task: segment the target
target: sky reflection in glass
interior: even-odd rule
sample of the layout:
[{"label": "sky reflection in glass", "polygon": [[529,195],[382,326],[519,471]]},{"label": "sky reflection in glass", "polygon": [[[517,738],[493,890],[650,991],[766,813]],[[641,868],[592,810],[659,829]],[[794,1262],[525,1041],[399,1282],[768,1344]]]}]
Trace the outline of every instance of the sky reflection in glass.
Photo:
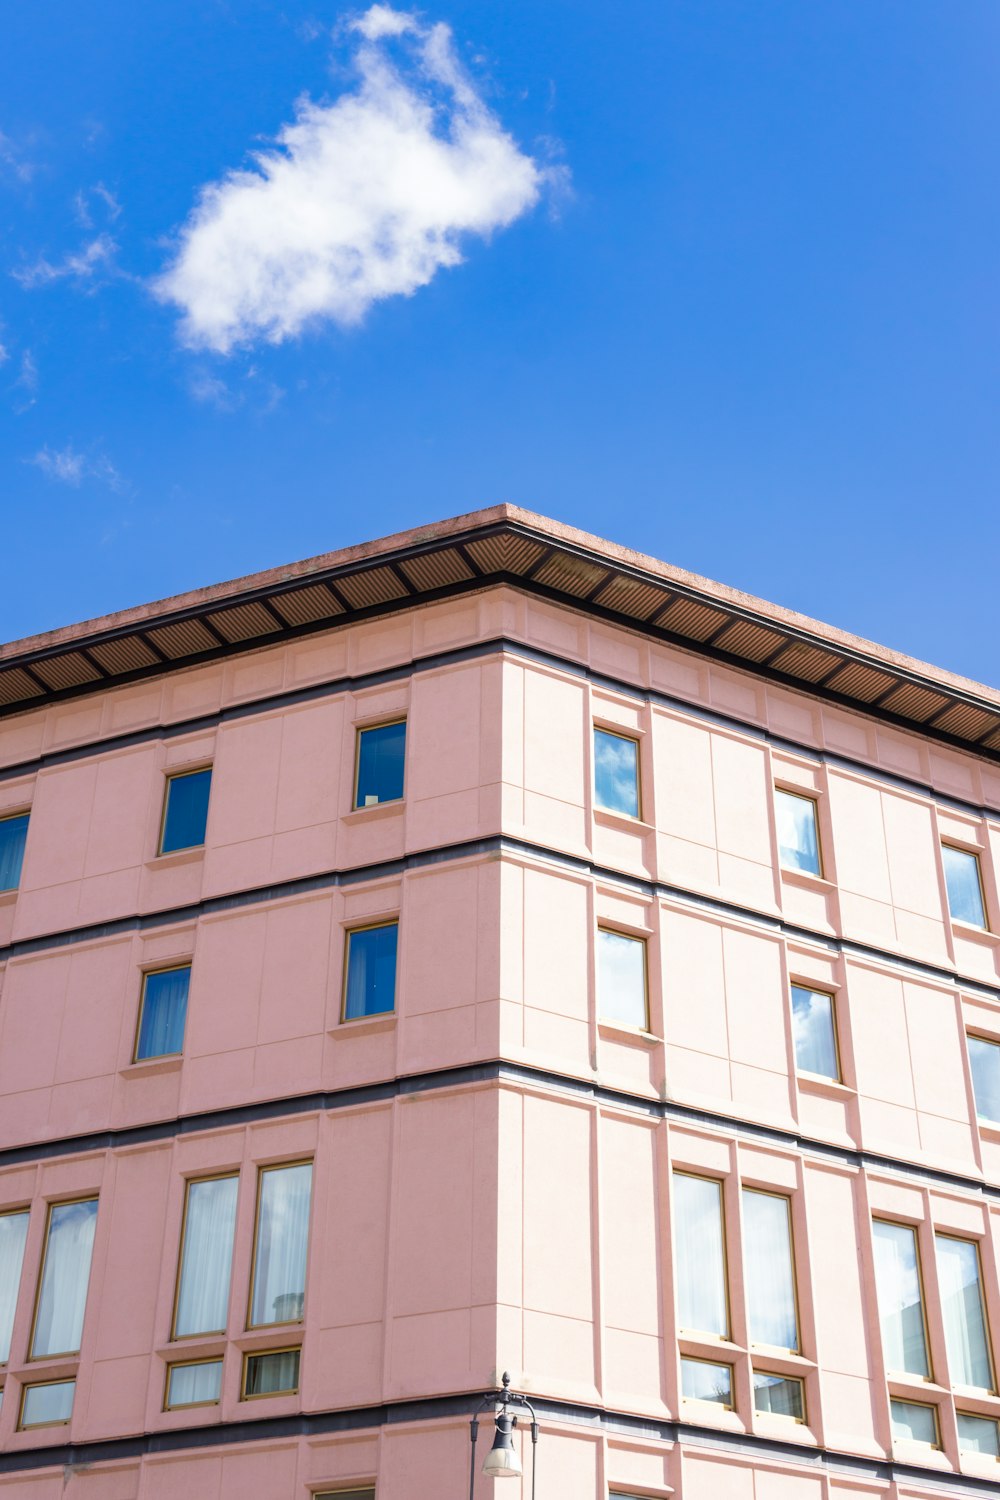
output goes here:
[{"label": "sky reflection in glass", "polygon": [[601,929],[598,933],[598,987],[600,1019],[640,1029],[647,1028],[645,941],[619,933]]},{"label": "sky reflection in glass", "polygon": [[595,802],[597,807],[638,818],[640,810],[638,768],[638,744],[635,740],[595,727],[594,734]]},{"label": "sky reflection in glass", "polygon": [[984,930],[986,926],[978,857],[973,853],[942,844],[942,852],[950,915],[954,921],[959,921]]},{"label": "sky reflection in glass", "polygon": [[839,1076],[832,995],[813,991],[797,985],[792,985],[793,1029],[797,1068],[801,1071],[837,1081]]},{"label": "sky reflection in glass", "polygon": [[779,788],[775,792],[775,811],[780,863],[783,868],[801,871],[820,876],[821,870],[815,801],[811,798],[787,792]]},{"label": "sky reflection in glass", "polygon": [[1000,1125],[1000,1044],[975,1036],[968,1036],[968,1045],[978,1119]]}]

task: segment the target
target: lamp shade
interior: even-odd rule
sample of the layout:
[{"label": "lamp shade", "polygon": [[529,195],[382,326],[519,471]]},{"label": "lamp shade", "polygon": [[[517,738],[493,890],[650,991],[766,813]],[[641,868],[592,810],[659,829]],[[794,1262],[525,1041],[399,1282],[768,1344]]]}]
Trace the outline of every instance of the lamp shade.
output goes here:
[{"label": "lamp shade", "polygon": [[514,1419],[505,1411],[496,1416],[496,1430],[493,1445],[483,1464],[483,1474],[494,1478],[522,1476],[522,1468],[513,1443],[512,1429]]}]

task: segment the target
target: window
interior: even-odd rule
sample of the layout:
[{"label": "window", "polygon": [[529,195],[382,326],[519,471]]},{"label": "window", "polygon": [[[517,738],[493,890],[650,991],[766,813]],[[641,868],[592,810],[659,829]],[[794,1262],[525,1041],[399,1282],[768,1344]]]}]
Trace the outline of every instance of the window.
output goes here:
[{"label": "window", "polygon": [[344,1003],[344,1020],[392,1012],[395,1008],[395,997],[398,921],[348,931]]},{"label": "window", "polygon": [[197,847],[204,845],[212,771],[210,767],[170,776],[167,781],[160,847],[161,854]]},{"label": "window", "polygon": [[173,1333],[174,1338],[225,1331],[227,1322],[232,1256],[239,1175],[232,1174],[213,1178],[191,1180],[187,1183]]},{"label": "window", "polygon": [[780,864],[785,869],[801,871],[818,876],[822,875],[818,830],[817,807],[815,799],[804,795],[796,794],[777,788],[775,792],[775,810]]},{"label": "window", "polygon": [[598,929],[598,1014],[601,1021],[616,1023],[642,1030],[648,1029],[646,944],[644,940],[606,929]]},{"label": "window", "polygon": [[98,1205],[98,1199],[94,1199],[50,1205],[38,1300],[35,1314],[30,1357],[34,1359],[79,1352],[87,1296]]},{"label": "window", "polygon": [[928,1379],[931,1373],[927,1350],[918,1250],[915,1230],[909,1226],[876,1219],[873,1223],[873,1232],[877,1293],[885,1361],[888,1370]]},{"label": "window", "polygon": [[935,1242],[939,1288],[950,1381],[952,1385],[992,1391],[994,1386],[980,1271],[978,1243],[938,1233]]},{"label": "window", "polygon": [[149,972],[144,975],[134,1060],[139,1061],[182,1053],[191,968],[189,964],[171,969]]},{"label": "window", "polygon": [[222,1371],[223,1363],[221,1359],[210,1359],[170,1365],[167,1372],[167,1384],[165,1404],[166,1409],[215,1404],[220,1401]]},{"label": "window", "polygon": [[681,1358],[681,1393],[685,1401],[697,1400],[721,1405],[727,1408],[732,1407],[732,1366],[691,1358]]},{"label": "window", "polygon": [[895,1399],[891,1399],[890,1407],[892,1436],[894,1440],[905,1440],[924,1444],[934,1447],[939,1446],[936,1406]]},{"label": "window", "polygon": [[1000,1437],[997,1420],[965,1413],[957,1412],[957,1420],[959,1447],[960,1451],[980,1454],[1000,1459]]},{"label": "window", "polygon": [[638,742],[630,737],[594,727],[595,803],[597,807],[636,818],[640,817]]},{"label": "window", "polygon": [[833,995],[793,984],[791,988],[792,996],[792,1018],[797,1070],[835,1081],[840,1081]]},{"label": "window", "polygon": [[945,844],[941,846],[950,915],[953,921],[967,924],[985,930],[987,926],[986,920],[979,858],[977,854]]},{"label": "window", "polygon": [[789,1199],[767,1192],[743,1188],[742,1196],[745,1263],[750,1343],[798,1350],[798,1338]]},{"label": "window", "polygon": [[369,1488],[317,1492],[311,1500],[375,1500],[376,1492],[374,1486]]},{"label": "window", "polygon": [[28,1210],[0,1213],[0,1365],[6,1364],[9,1358],[12,1331],[22,1267],[29,1217]]},{"label": "window", "polygon": [[243,1399],[251,1399],[267,1395],[293,1394],[298,1391],[301,1348],[296,1348],[247,1356],[244,1363]]},{"label": "window", "polygon": [[406,726],[405,719],[394,722],[359,730],[357,738],[357,767],[354,808],[362,808],[403,798]]},{"label": "window", "polygon": [[788,1417],[800,1422],[804,1421],[805,1410],[803,1392],[803,1382],[797,1379],[755,1370],[753,1376],[754,1409],[758,1413]]},{"label": "window", "polygon": [[725,1261],[722,1187],[721,1182],[677,1172],[673,1174],[675,1267],[679,1326],[683,1329],[722,1338],[729,1338],[729,1321]]},{"label": "window", "polygon": [[977,1115],[980,1121],[1000,1126],[1000,1043],[976,1036],[968,1035],[968,1047]]},{"label": "window", "polygon": [[71,1419],[75,1389],[75,1379],[26,1385],[23,1390],[20,1419],[18,1425],[20,1429],[54,1425],[67,1425]]},{"label": "window", "polygon": [[29,819],[28,813],[0,818],[0,892],[15,890],[19,886]]},{"label": "window", "polygon": [[311,1162],[297,1165],[262,1169],[259,1175],[257,1216],[249,1325],[253,1327],[300,1321],[303,1315],[312,1173]]}]

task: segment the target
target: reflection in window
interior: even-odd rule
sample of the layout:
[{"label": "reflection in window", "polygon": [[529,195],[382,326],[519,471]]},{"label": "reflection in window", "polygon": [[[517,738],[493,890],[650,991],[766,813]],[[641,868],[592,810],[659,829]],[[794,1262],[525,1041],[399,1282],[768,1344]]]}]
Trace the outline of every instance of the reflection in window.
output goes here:
[{"label": "reflection in window", "polygon": [[66,1424],[71,1420],[76,1380],[65,1380],[24,1386],[19,1428],[25,1428]]},{"label": "reflection in window", "polygon": [[822,874],[819,846],[816,802],[813,798],[775,789],[775,812],[780,864],[783,868],[802,871],[818,876]]},{"label": "reflection in window", "polygon": [[714,1363],[698,1359],[681,1358],[681,1383],[682,1395],[685,1400],[697,1400],[732,1407],[732,1368],[728,1365]]},{"label": "reflection in window", "polygon": [[135,1060],[139,1061],[182,1053],[184,1030],[191,970],[189,965],[148,973],[144,976]]},{"label": "reflection in window", "polygon": [[297,1321],[303,1316],[312,1172],[311,1162],[294,1166],[263,1169],[260,1174],[260,1190],[252,1285],[250,1327]]},{"label": "reflection in window", "polygon": [[239,1176],[234,1174],[217,1178],[188,1181],[174,1329],[174,1337],[224,1331],[227,1323],[232,1255]]},{"label": "reflection in window", "polygon": [[21,1274],[29,1217],[28,1210],[0,1214],[0,1365],[6,1364],[9,1358],[12,1330]]},{"label": "reflection in window", "polygon": [[39,1297],[31,1347],[31,1359],[78,1352],[80,1345],[89,1279],[98,1204],[97,1198],[78,1202],[54,1204],[50,1207]]},{"label": "reflection in window", "polygon": [[208,768],[197,771],[170,776],[167,780],[163,826],[160,848],[161,854],[204,845],[212,771]]},{"label": "reflection in window", "polygon": [[357,783],[354,807],[361,808],[403,798],[406,725],[405,720],[393,723],[360,730],[358,734],[357,763]]},{"label": "reflection in window", "polygon": [[749,1334],[751,1343],[798,1350],[798,1341],[789,1200],[785,1197],[750,1189],[743,1189],[742,1197]]},{"label": "reflection in window", "polygon": [[942,1315],[944,1321],[949,1372],[951,1384],[992,1391],[993,1381],[981,1282],[977,1243],[936,1233],[935,1242]]},{"label": "reflection in window", "polygon": [[929,1378],[930,1372],[925,1333],[916,1233],[912,1227],[876,1219],[872,1222],[878,1302],[885,1361],[888,1370]]},{"label": "reflection in window", "polygon": [[754,1407],[756,1412],[792,1418],[798,1421],[804,1421],[803,1381],[797,1379],[754,1370],[753,1375]]},{"label": "reflection in window", "polygon": [[648,1013],[646,983],[646,946],[643,940],[605,929],[598,930],[598,1014],[601,1021],[616,1023],[644,1030],[648,1028]]},{"label": "reflection in window", "polygon": [[969,1035],[968,1046],[977,1115],[980,1120],[987,1123],[1000,1125],[1000,1044],[980,1037]]},{"label": "reflection in window", "polygon": [[378,925],[348,932],[344,1014],[346,1020],[392,1012],[395,1006],[398,922]]},{"label": "reflection in window", "polygon": [[677,1172],[673,1174],[675,1271],[677,1280],[678,1325],[683,1329],[728,1338],[729,1327],[724,1244],[722,1189],[721,1182]]},{"label": "reflection in window", "polygon": [[829,993],[818,992],[792,984],[793,1030],[797,1069],[835,1081],[840,1077],[836,1042],[833,997]]},{"label": "reflection in window", "polygon": [[1000,1459],[1000,1437],[996,1420],[959,1412],[957,1418],[959,1447],[960,1451],[980,1454]]},{"label": "reflection in window", "polygon": [[595,800],[596,807],[638,818],[640,813],[638,761],[638,743],[633,739],[595,727],[594,732]]},{"label": "reflection in window", "polygon": [[169,1408],[214,1404],[220,1401],[222,1370],[222,1359],[217,1359],[170,1365],[168,1371],[167,1392],[165,1406]]},{"label": "reflection in window", "polygon": [[904,1440],[916,1442],[936,1447],[938,1443],[937,1414],[934,1406],[900,1400],[892,1399],[890,1405],[892,1437],[896,1440]]},{"label": "reflection in window", "polygon": [[944,844],[942,852],[950,915],[954,921],[962,922],[985,930],[986,925],[979,860],[978,855]]},{"label": "reflection in window", "polygon": [[244,1399],[268,1395],[289,1394],[298,1391],[301,1349],[294,1349],[247,1356],[244,1371]]},{"label": "reflection in window", "polygon": [[16,816],[0,818],[0,892],[16,889],[19,885],[29,820],[29,814],[21,814]]}]

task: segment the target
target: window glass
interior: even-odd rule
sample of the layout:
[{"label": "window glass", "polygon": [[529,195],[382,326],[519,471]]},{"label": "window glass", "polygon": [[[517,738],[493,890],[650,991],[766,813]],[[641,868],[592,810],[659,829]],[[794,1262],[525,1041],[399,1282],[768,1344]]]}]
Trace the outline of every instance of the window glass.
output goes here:
[{"label": "window glass", "polygon": [[936,1409],[934,1406],[893,1399],[890,1404],[892,1435],[894,1439],[902,1439],[937,1446],[938,1438]]},{"label": "window glass", "polygon": [[0,891],[15,890],[19,886],[29,819],[28,813],[11,817],[0,818]]},{"label": "window glass", "polygon": [[[376,1492],[374,1488],[366,1488],[362,1489],[354,1489],[346,1491],[342,1490],[319,1492],[315,1495],[314,1500],[375,1500]],[[613,1500],[614,1492],[612,1492],[611,1500]]]},{"label": "window glass", "polygon": [[818,876],[822,875],[818,836],[816,804],[812,798],[775,789],[776,822],[780,864],[785,868],[807,872]]},{"label": "window glass", "polygon": [[724,1244],[722,1193],[721,1182],[676,1172],[673,1177],[674,1210],[673,1214],[675,1263],[679,1324],[681,1328],[727,1338],[729,1333]]},{"label": "window glass", "polygon": [[640,811],[638,757],[638,743],[633,739],[595,727],[594,734],[595,802],[597,807],[621,813],[638,819]]},{"label": "window glass", "polygon": [[942,845],[942,851],[950,915],[952,919],[985,929],[986,925],[978,855],[947,845]]},{"label": "window glass", "polygon": [[98,1203],[97,1198],[79,1202],[55,1204],[50,1207],[39,1297],[31,1347],[31,1359],[78,1352],[80,1345],[90,1272]]},{"label": "window glass", "polygon": [[143,980],[140,1020],[135,1057],[136,1061],[182,1053],[184,1030],[191,970],[189,965],[168,970],[147,973]]},{"label": "window glass", "polygon": [[298,1390],[300,1358],[300,1349],[295,1349],[248,1356],[246,1360],[244,1395],[246,1399],[265,1395],[293,1393]]},{"label": "window glass", "polygon": [[301,1320],[303,1314],[312,1174],[312,1164],[306,1163],[294,1166],[261,1170],[260,1179],[258,1217],[254,1262],[250,1327]]},{"label": "window glass", "polygon": [[992,1390],[993,1382],[981,1282],[978,1248],[975,1242],[937,1234],[935,1240],[941,1307],[945,1330],[950,1381],[952,1385]]},{"label": "window glass", "polygon": [[69,1423],[72,1414],[75,1380],[68,1380],[25,1386],[23,1393],[21,1420],[19,1425],[23,1428]]},{"label": "window glass", "polygon": [[685,1400],[705,1401],[730,1407],[732,1403],[732,1369],[729,1365],[713,1363],[697,1359],[681,1358],[681,1381],[682,1395]]},{"label": "window glass", "polygon": [[170,1408],[218,1403],[220,1398],[222,1370],[222,1359],[171,1365],[168,1370],[166,1407]]},{"label": "window glass", "polygon": [[406,725],[405,720],[394,723],[363,729],[358,732],[356,808],[361,808],[403,798]]},{"label": "window glass", "polygon": [[880,1220],[873,1220],[873,1235],[878,1302],[885,1360],[889,1370],[930,1378],[925,1332],[916,1233],[912,1227]]},{"label": "window glass", "polygon": [[225,1331],[227,1321],[232,1255],[238,1187],[238,1175],[188,1181],[174,1330],[174,1337]]},{"label": "window glass", "polygon": [[639,1029],[647,1029],[648,1015],[646,984],[646,945],[643,940],[605,929],[598,930],[598,1011],[600,1020],[619,1023]]},{"label": "window glass", "polygon": [[751,1342],[793,1350],[798,1349],[798,1342],[789,1199],[785,1197],[750,1189],[743,1189],[742,1198],[749,1332]]},{"label": "window glass", "polygon": [[398,936],[398,922],[350,931],[347,937],[347,964],[344,1015],[347,1019],[392,1012],[395,1008],[396,969]]},{"label": "window glass", "polygon": [[836,1042],[833,997],[827,993],[815,991],[792,984],[793,1030],[797,1069],[838,1082],[840,1076]]},{"label": "window glass", "polygon": [[970,1452],[1000,1458],[1000,1439],[996,1420],[959,1412],[957,1418],[959,1446],[961,1452]]},{"label": "window glass", "polygon": [[160,852],[164,853],[201,846],[205,840],[212,769],[207,768],[194,772],[168,777]]},{"label": "window glass", "polygon": [[29,1217],[28,1210],[0,1214],[0,1365],[6,1364],[9,1358],[12,1330],[20,1281]]},{"label": "window glass", "polygon": [[754,1370],[753,1375],[754,1405],[756,1412],[789,1417],[800,1421],[804,1420],[803,1384],[801,1380]]},{"label": "window glass", "polygon": [[979,1119],[988,1123],[1000,1124],[1000,1045],[986,1039],[969,1035],[968,1045],[977,1115]]}]

